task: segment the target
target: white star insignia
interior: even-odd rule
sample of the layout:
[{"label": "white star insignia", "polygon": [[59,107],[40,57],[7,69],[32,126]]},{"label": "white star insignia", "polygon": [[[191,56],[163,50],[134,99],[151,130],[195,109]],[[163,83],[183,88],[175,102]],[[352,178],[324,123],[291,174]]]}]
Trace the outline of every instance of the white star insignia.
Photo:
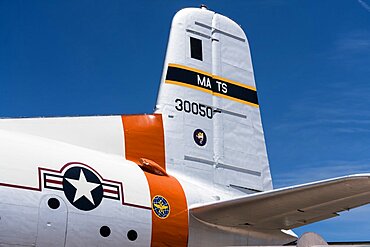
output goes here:
[{"label": "white star insignia", "polygon": [[94,205],[95,205],[91,192],[92,191],[100,185],[101,184],[98,184],[90,182],[87,181],[84,173],[82,169],[80,171],[79,180],[67,178],[66,179],[71,185],[75,187],[76,191],[73,202],[75,202],[79,199],[84,196]]}]

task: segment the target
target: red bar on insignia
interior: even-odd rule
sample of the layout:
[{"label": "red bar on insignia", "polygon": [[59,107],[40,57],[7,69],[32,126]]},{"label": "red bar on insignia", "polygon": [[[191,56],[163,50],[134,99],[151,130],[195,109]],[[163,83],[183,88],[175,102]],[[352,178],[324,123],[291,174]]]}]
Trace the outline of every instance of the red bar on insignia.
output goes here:
[{"label": "red bar on insignia", "polygon": [[45,187],[52,188],[63,189],[63,179],[64,178],[55,176],[47,174],[46,173],[45,183]]},{"label": "red bar on insignia", "polygon": [[118,199],[119,199],[119,191],[118,187],[114,186],[111,186],[103,184],[103,190],[104,196],[111,197]]}]

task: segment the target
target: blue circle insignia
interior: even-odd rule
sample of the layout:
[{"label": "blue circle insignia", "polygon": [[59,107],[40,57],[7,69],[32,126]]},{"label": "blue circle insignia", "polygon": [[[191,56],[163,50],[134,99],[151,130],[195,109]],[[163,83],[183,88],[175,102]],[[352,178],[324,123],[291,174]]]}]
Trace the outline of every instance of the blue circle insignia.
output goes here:
[{"label": "blue circle insignia", "polygon": [[168,202],[163,196],[157,195],[152,199],[152,207],[153,211],[158,218],[164,219],[168,217],[170,213],[170,206]]},{"label": "blue circle insignia", "polygon": [[202,146],[206,145],[207,141],[207,137],[205,132],[204,131],[200,129],[196,129],[193,134],[193,136],[194,140],[197,145]]},{"label": "blue circle insignia", "polygon": [[99,206],[103,198],[103,187],[99,178],[91,171],[84,167],[76,166],[68,169],[65,173],[63,177],[63,190],[66,197],[71,204],[77,208],[84,211],[89,211],[94,209]]}]

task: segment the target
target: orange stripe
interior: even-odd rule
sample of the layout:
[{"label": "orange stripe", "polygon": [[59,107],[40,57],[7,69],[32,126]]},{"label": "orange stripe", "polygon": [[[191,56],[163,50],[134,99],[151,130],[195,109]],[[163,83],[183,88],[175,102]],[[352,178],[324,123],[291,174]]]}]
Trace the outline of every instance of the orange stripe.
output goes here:
[{"label": "orange stripe", "polygon": [[126,159],[130,160],[138,164],[140,158],[146,158],[154,161],[164,169],[165,169],[165,162],[164,133],[162,119],[162,115],[158,114],[151,115],[134,115],[122,116],[123,126],[124,126],[125,146]]},{"label": "orange stripe", "polygon": [[[186,247],[188,238],[188,209],[185,194],[180,183],[173,176],[160,176],[148,172],[144,172],[150,188],[151,199],[158,195],[166,199],[169,205],[169,214],[165,217],[159,218],[152,209],[152,234],[151,247],[170,246]],[[159,113],[152,115],[140,115],[122,116],[122,119],[124,128],[126,159],[139,163],[139,158],[146,158],[152,160],[165,169],[165,159],[164,136],[162,117]]]},{"label": "orange stripe", "polygon": [[166,218],[159,218],[152,209],[152,237],[151,246],[156,247],[169,246],[186,247],[188,238],[188,215],[187,204],[184,192],[179,182],[174,177],[168,176],[160,176],[144,172],[150,185],[150,192],[152,200],[155,196],[159,195],[165,198],[169,204],[170,212]]}]

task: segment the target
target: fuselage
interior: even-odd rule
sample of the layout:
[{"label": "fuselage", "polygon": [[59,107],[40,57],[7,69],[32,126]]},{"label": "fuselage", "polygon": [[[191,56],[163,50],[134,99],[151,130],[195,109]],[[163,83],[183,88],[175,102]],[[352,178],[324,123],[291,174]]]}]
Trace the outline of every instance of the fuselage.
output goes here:
[{"label": "fuselage", "polygon": [[[249,231],[235,231],[231,228],[223,228],[202,223],[190,215],[188,210],[193,205],[232,198],[244,194],[237,191],[228,191],[201,183],[192,178],[173,173],[169,170],[167,175],[158,175],[152,172],[143,171],[137,163],[115,154],[110,154],[47,138],[15,131],[0,130],[0,149],[0,199],[0,223],[1,229],[0,244],[22,246],[207,246],[255,243],[281,243],[286,241],[286,235],[278,233],[253,233]],[[124,138],[130,138],[128,133]],[[126,152],[130,148],[125,146]],[[145,156],[146,150],[141,153]]]},{"label": "fuselage", "polygon": [[[281,231],[280,227],[252,226],[257,219],[240,221],[227,221],[240,217],[222,210],[207,223],[192,215],[192,208],[219,201],[226,204],[232,199],[254,193],[272,191],[272,185],[249,46],[246,35],[239,25],[230,19],[202,7],[183,9],[175,15],[172,23],[161,82],[154,114],[146,115],[77,117],[26,119],[0,119],[0,245],[23,246],[217,246],[272,245],[289,243],[297,238]],[[254,215],[250,211],[241,214]],[[269,217],[260,217],[262,221]]]}]

